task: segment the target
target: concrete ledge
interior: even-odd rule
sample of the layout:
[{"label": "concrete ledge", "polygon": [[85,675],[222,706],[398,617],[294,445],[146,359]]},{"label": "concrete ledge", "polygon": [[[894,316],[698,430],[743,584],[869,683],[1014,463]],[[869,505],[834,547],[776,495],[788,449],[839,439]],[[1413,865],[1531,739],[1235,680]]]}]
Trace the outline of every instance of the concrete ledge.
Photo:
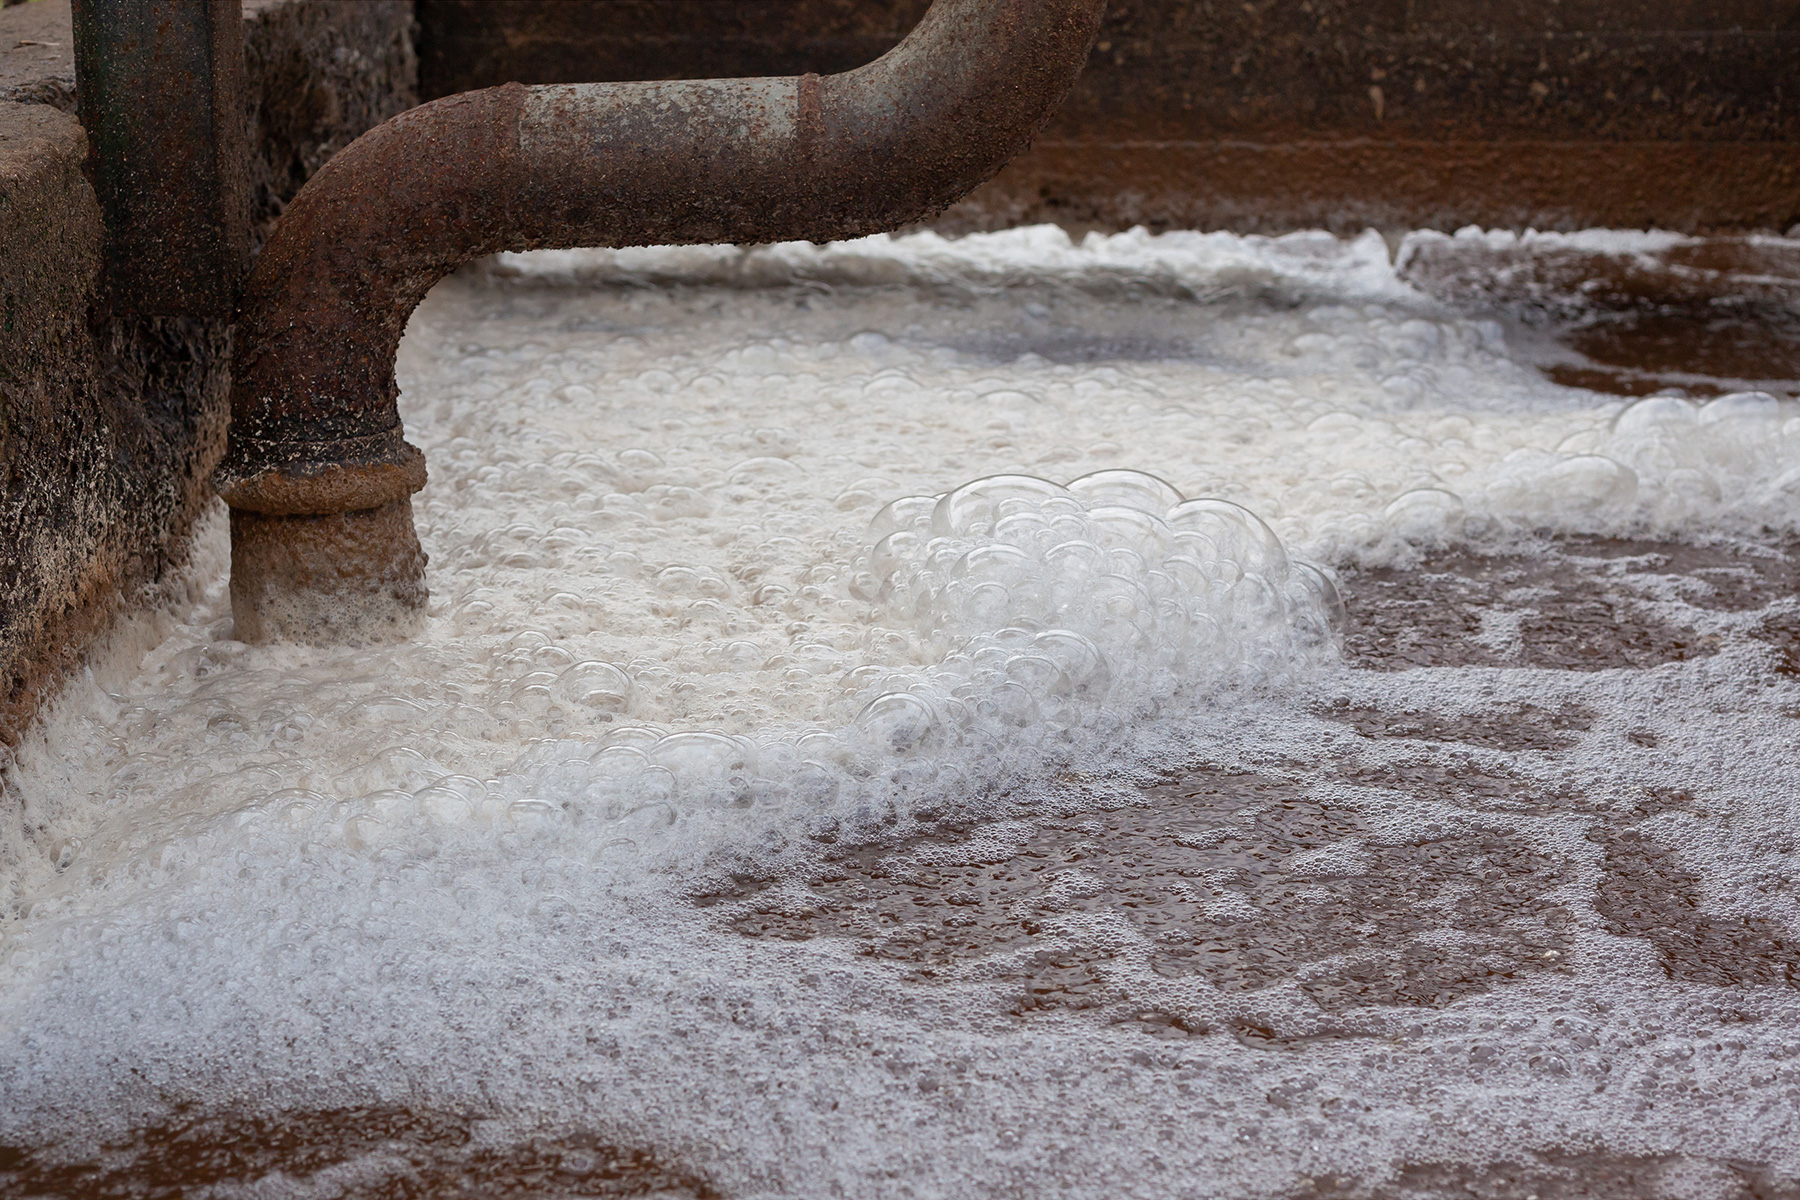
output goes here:
[{"label": "concrete ledge", "polygon": [[73,113],[75,106],[75,77],[68,0],[30,0],[26,3],[0,8],[0,101],[45,104]]}]

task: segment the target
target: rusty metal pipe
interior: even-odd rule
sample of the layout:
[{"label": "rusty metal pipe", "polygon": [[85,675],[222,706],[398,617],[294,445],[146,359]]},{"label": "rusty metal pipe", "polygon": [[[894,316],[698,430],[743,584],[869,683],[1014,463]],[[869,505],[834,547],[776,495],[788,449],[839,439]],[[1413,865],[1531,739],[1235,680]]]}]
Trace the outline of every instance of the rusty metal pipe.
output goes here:
[{"label": "rusty metal pipe", "polygon": [[229,449],[214,482],[232,508],[232,597],[238,637],[251,641],[368,642],[407,636],[425,605],[424,557],[414,530],[410,498],[426,481],[423,454],[403,440],[393,368],[408,316],[435,283],[469,259],[500,251],[591,246],[833,239],[869,234],[933,215],[995,173],[1041,127],[1074,81],[1096,32],[1105,0],[937,0],[911,36],[873,64],[836,76],[526,87],[514,84],[451,96],[401,114],[340,151],[301,191],[275,228],[247,283],[237,336]]},{"label": "rusty metal pipe", "polygon": [[74,0],[71,15],[81,120],[90,138],[92,176],[106,229],[105,303],[117,314],[229,319],[249,258],[249,189],[240,0]]}]

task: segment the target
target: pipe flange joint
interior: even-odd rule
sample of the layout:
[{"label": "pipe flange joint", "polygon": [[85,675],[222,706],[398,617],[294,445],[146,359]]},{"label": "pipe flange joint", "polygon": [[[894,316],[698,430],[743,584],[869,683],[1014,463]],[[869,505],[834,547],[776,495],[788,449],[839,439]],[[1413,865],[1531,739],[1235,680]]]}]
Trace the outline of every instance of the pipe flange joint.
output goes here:
[{"label": "pipe flange joint", "polygon": [[233,437],[224,461],[213,474],[213,487],[231,508],[274,516],[323,515],[371,509],[408,498],[425,486],[427,476],[424,452],[404,440],[398,428],[377,434],[328,442],[264,443]]}]

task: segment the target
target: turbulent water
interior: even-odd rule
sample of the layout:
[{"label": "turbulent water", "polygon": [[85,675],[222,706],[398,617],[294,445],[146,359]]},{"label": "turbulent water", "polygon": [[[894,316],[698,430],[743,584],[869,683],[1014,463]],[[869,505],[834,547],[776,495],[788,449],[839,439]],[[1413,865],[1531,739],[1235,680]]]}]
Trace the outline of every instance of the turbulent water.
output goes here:
[{"label": "turbulent water", "polygon": [[[1500,618],[1469,634],[1501,664],[1369,673],[1342,663],[1340,579],[1462,547],[1519,553],[1559,535],[1719,544],[1792,535],[1800,492],[1800,406],[1771,392],[1623,400],[1554,384],[1529,362],[1515,329],[1434,301],[1397,272],[1380,237],[1088,236],[1043,227],[949,241],[927,234],[836,245],[561,252],[506,257],[440,285],[414,318],[400,353],[401,413],[432,474],[415,504],[433,591],[427,629],[409,645],[331,651],[232,641],[220,514],[157,609],[128,621],[16,753],[0,814],[0,1145],[90,1147],[192,1112],[397,1111],[462,1114],[503,1143],[550,1129],[642,1149],[724,1195],[1289,1195],[1326,1177],[1380,1184],[1408,1163],[1487,1162],[1556,1150],[1800,1173],[1800,1009],[1791,977],[1713,985],[1664,969],[1646,942],[1610,932],[1593,899],[1604,852],[1578,817],[1536,810],[1495,817],[1330,775],[1351,744],[1332,702],[1473,718],[1521,705],[1589,713],[1559,756],[1499,743],[1483,759],[1527,790],[1582,796],[1591,814],[1650,789],[1701,796],[1715,820],[1673,806],[1651,824],[1704,881],[1705,903],[1795,939],[1800,689],[1731,613],[1704,615],[1677,585],[1650,601],[1703,628],[1716,651],[1641,670],[1566,671],[1507,661],[1520,634]],[[935,852],[940,869],[1008,864],[1069,813],[1156,809],[1156,778],[1198,770],[1280,773],[1301,800],[1356,819],[1296,869],[1295,912],[1332,879],[1380,880],[1382,854],[1485,821],[1562,866],[1556,967],[1436,1002],[1327,1011],[1298,974],[1237,991],[1155,968],[1155,939],[1125,918],[1082,908],[1096,876],[1071,866],[1041,905],[1043,937],[1106,948],[1095,1009],[1148,1006],[1195,1030],[1256,1026],[1270,1037],[1194,1036],[1173,1044],[1076,1008],[1022,1015],[1003,984],[1005,948],[924,980],[843,937],[745,938],[721,898],[760,888],[765,912],[811,913],[828,854],[884,846],[980,824],[982,836]],[[254,1195],[338,1195],[373,1165],[358,1158],[317,1176],[269,1175]],[[1500,877],[1480,865],[1416,905],[1448,913]],[[1251,903],[1227,881],[1183,900],[1223,924]],[[1632,254],[1657,238],[1593,233],[1550,243]],[[1675,1192],[1729,1194],[1698,1165]]]}]

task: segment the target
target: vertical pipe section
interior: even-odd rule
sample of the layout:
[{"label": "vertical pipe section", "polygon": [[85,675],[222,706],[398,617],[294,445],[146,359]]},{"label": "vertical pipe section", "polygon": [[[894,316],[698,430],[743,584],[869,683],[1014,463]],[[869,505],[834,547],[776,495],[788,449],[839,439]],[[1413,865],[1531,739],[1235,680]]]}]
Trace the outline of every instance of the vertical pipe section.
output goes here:
[{"label": "vertical pipe section", "polygon": [[89,136],[92,174],[107,237],[104,303],[117,315],[229,319],[250,258],[246,112],[244,98],[241,0],[72,0],[79,116]]}]

